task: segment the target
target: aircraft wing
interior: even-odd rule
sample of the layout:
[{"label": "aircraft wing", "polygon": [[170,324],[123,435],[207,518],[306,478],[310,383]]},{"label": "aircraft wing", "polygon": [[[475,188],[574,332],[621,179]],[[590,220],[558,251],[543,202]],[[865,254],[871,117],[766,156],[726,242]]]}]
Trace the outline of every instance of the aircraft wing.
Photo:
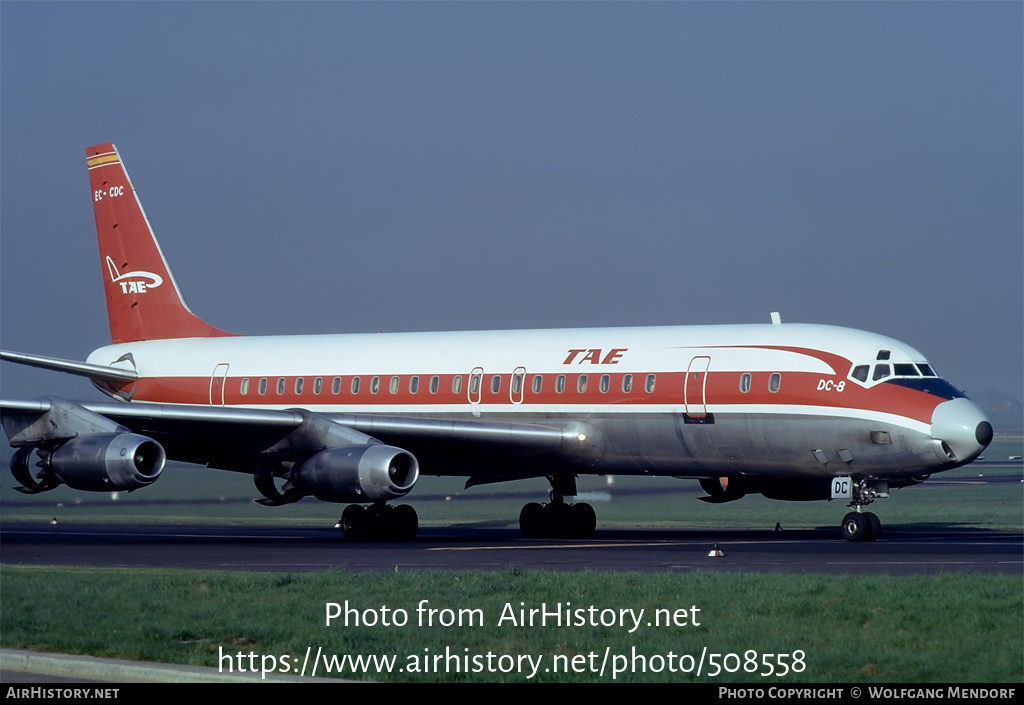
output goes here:
[{"label": "aircraft wing", "polygon": [[[138,379],[138,374],[134,369],[100,365],[63,359],[0,350],[0,360],[87,377],[92,379],[113,382],[131,382]],[[125,363],[131,362],[129,357],[119,361]]]},{"label": "aircraft wing", "polygon": [[144,403],[74,402],[53,398],[31,400],[0,400],[0,419],[13,447],[44,447],[66,443],[68,439],[128,433],[159,443],[168,459],[205,465],[213,468],[252,473],[282,476],[292,466],[328,449],[357,449],[361,454],[368,446],[385,446],[409,453],[426,474],[467,476],[469,485],[546,475],[554,467],[589,467],[597,462],[603,449],[597,431],[584,422],[529,424],[474,419],[460,420],[382,415],[322,414],[300,409],[276,410]]},{"label": "aircraft wing", "polygon": [[525,478],[547,476],[556,471],[582,471],[593,468],[603,456],[604,446],[600,432],[588,423],[577,420],[550,420],[545,424],[473,419],[460,420],[382,415],[343,414],[330,416],[334,421],[410,451],[419,459],[424,474],[466,476],[466,487]]}]

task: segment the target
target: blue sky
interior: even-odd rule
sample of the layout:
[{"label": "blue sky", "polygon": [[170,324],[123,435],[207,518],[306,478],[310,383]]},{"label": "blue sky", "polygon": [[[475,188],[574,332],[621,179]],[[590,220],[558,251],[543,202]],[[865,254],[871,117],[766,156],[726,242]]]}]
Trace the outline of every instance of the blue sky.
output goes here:
[{"label": "blue sky", "polygon": [[[780,310],[785,321],[829,323],[889,334],[923,351],[943,376],[972,394],[993,388],[1020,399],[1024,364],[1024,185],[1022,5],[1018,3],[74,3],[0,3],[0,344],[7,349],[79,359],[108,341],[84,153],[86,145],[116,142],[192,310],[219,328],[253,334],[768,322],[769,311]],[[85,381],[3,365],[3,395],[98,397]]]}]

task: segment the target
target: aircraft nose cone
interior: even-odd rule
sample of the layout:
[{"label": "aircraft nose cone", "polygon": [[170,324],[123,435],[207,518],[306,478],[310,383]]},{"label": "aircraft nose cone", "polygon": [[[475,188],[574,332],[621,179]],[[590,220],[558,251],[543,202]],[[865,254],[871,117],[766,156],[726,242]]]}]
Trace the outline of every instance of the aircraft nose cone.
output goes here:
[{"label": "aircraft nose cone", "polygon": [[972,402],[964,397],[940,403],[934,410],[931,423],[932,437],[943,445],[943,455],[960,464],[966,464],[977,458],[993,438],[993,430],[991,424],[980,409]]}]

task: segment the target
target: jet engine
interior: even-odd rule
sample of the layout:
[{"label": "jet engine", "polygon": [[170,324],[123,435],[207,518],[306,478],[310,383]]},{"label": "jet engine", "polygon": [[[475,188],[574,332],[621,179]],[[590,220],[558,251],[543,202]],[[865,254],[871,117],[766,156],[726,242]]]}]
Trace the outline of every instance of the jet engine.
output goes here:
[{"label": "jet engine", "polygon": [[747,490],[742,485],[741,480],[737,478],[720,477],[718,478],[708,478],[700,479],[699,483],[702,489],[708,493],[709,497],[701,497],[702,500],[712,503],[723,503],[740,499],[745,496]]},{"label": "jet engine", "polygon": [[758,491],[765,497],[770,499],[790,501],[812,501],[827,500],[831,498],[830,478],[809,478],[807,479],[775,480],[764,480],[758,483]]},{"label": "jet engine", "polygon": [[789,479],[767,479],[744,477],[700,479],[700,486],[711,496],[699,498],[709,503],[723,503],[737,500],[748,494],[760,494],[769,499],[792,501],[830,500],[830,480],[825,478]]},{"label": "jet engine", "polygon": [[418,478],[419,470],[418,463],[414,456],[402,449],[384,445],[364,445],[325,449],[296,465],[291,472],[291,484],[303,494],[313,496],[323,501],[342,503],[349,502],[375,502],[391,500],[404,496],[411,490]]},{"label": "jet engine", "polygon": [[[21,448],[12,460],[12,472],[22,485],[19,490],[30,494],[50,490],[62,483],[74,489],[89,491],[130,491],[152,484],[160,476],[166,461],[166,453],[160,444],[144,436],[128,433],[92,434],[74,438],[53,449],[34,448]],[[40,458],[37,464],[42,470],[34,479],[27,464],[34,449]]]}]

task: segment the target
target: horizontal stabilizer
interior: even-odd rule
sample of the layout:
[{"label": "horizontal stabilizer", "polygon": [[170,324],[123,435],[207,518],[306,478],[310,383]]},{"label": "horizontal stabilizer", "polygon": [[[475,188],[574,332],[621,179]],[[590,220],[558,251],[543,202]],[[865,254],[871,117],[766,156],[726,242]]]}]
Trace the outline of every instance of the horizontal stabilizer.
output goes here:
[{"label": "horizontal stabilizer", "polygon": [[118,368],[107,366],[7,351],[0,351],[0,360],[87,377],[96,380],[102,380],[114,382],[129,382],[138,380],[138,373],[131,369]]}]

